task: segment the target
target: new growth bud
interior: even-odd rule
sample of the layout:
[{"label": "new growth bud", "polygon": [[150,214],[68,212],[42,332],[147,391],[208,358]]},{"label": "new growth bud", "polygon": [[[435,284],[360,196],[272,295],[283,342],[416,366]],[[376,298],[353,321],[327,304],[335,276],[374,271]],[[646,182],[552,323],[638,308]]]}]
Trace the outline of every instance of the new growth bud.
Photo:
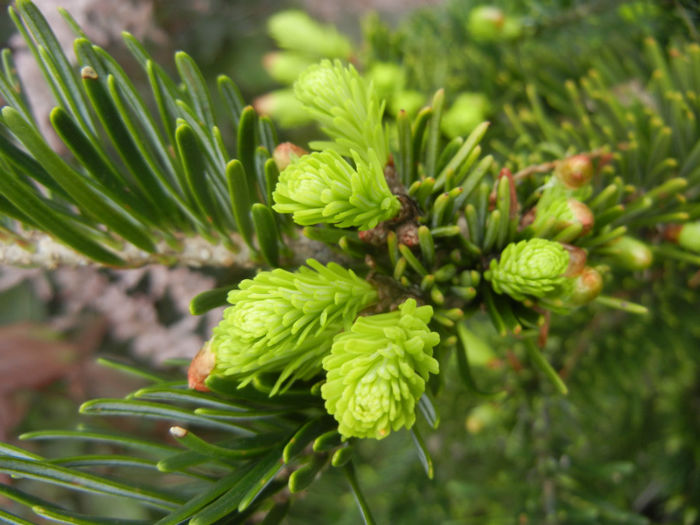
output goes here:
[{"label": "new growth bud", "polygon": [[259,114],[271,117],[283,127],[292,127],[307,124],[312,120],[302,103],[297,99],[294,93],[291,89],[280,89],[268,93],[257,98],[252,102],[255,109]]},{"label": "new growth bud", "polygon": [[588,206],[577,199],[568,196],[569,192],[558,185],[546,189],[538,202],[535,212],[535,218],[532,226],[535,232],[557,233],[573,226],[580,226],[566,242],[591,231],[594,224],[594,215]]},{"label": "new growth bud", "polygon": [[602,289],[603,281],[601,274],[595,269],[591,267],[585,267],[578,276],[574,278],[568,297],[564,298],[564,303],[568,306],[580,306],[589,303],[599,295]]},{"label": "new growth bud", "polygon": [[484,277],[491,282],[493,289],[500,294],[504,293],[519,301],[525,300],[527,296],[540,298],[561,292],[568,280],[565,274],[569,265],[570,257],[569,253],[560,243],[538,238],[508,244],[503,251],[499,260],[492,260],[489,269],[484,273]]},{"label": "new growth bud", "polygon": [[302,225],[312,225],[322,223],[333,224],[339,227],[354,227],[364,231],[373,228],[380,222],[392,218],[400,209],[399,200],[389,191],[381,164],[371,150],[365,153],[372,162],[367,162],[355,155],[357,171],[342,157],[332,149],[307,155],[293,162],[281,173],[273,197],[275,202],[274,209],[279,213],[293,213],[293,218],[296,223]]},{"label": "new growth bud", "polygon": [[554,171],[555,177],[568,189],[577,189],[582,187],[589,183],[593,175],[593,166],[590,159],[587,155],[582,154],[573,156],[558,162]]},{"label": "new growth bud", "polygon": [[653,259],[653,254],[650,248],[644,243],[638,240],[628,236],[623,236],[609,243],[601,248],[598,252],[609,257],[612,264],[626,270],[633,271],[643,270],[651,266]]},{"label": "new growth bud", "polygon": [[310,66],[314,61],[306,56],[295,52],[273,52],[266,54],[263,58],[263,66],[270,76],[275,80],[283,84],[292,84],[304,70]]},{"label": "new growth bud", "polygon": [[206,385],[205,382],[215,365],[215,355],[211,350],[209,342],[206,342],[190,363],[188,370],[188,387],[203,392],[210,391]]},{"label": "new growth bud", "polygon": [[682,247],[692,252],[700,253],[700,221],[689,223],[683,225],[678,234],[678,244]]},{"label": "new growth bud", "polygon": [[508,16],[498,7],[486,5],[482,5],[471,10],[467,23],[467,29],[474,40],[481,42],[493,42],[517,38],[522,32],[522,22],[517,18]]},{"label": "new growth bud", "polygon": [[496,423],[499,419],[499,409],[495,404],[489,403],[486,403],[475,406],[469,413],[466,419],[465,424],[467,431],[473,434],[477,434],[481,432],[486,428]]},{"label": "new growth bud", "polygon": [[455,100],[449,109],[444,113],[441,125],[442,130],[448,137],[467,136],[478,125],[486,119],[490,111],[490,104],[488,99],[483,93],[461,93]]},{"label": "new growth bud", "polygon": [[347,329],[360,311],[378,300],[377,291],[367,282],[357,277],[351,270],[347,270],[332,262],[325,266],[310,258],[306,266],[293,273],[280,269],[259,273],[255,278],[242,281],[238,289],[229,292],[228,301],[233,305],[225,310],[223,319],[215,329],[208,346],[215,356],[215,373],[239,378],[242,387],[263,372],[280,372],[272,393],[298,379],[308,379],[320,371],[322,358],[330,349],[332,337],[343,329]]},{"label": "new growth bud", "polygon": [[309,112],[321,125],[324,132],[335,140],[331,142],[311,143],[315,149],[332,149],[347,158],[357,154],[367,162],[366,152],[373,149],[383,168],[389,158],[389,150],[382,120],[384,106],[377,94],[359,74],[352,65],[345,66],[339,61],[324,60],[313,65],[303,72],[294,85],[295,94]]},{"label": "new growth bud", "polygon": [[273,153],[273,157],[278,169],[280,172],[287,168],[292,162],[309,153],[306,150],[290,142],[285,142],[277,145]]},{"label": "new growth bud", "polygon": [[583,249],[572,245],[564,244],[564,248],[569,252],[569,262],[565,274],[566,277],[574,277],[580,274],[586,266],[587,260],[587,252]]},{"label": "new growth bud", "polygon": [[285,10],[275,14],[268,19],[268,31],[271,37],[275,39],[280,47],[316,57],[339,58],[348,58],[352,50],[352,44],[331,25],[323,25],[314,20],[305,12],[298,10]]},{"label": "new growth bud", "polygon": [[417,307],[415,299],[410,299],[399,306],[399,311],[359,318],[349,331],[337,335],[334,339],[331,352],[323,361],[323,366],[327,373],[327,381],[321,389],[327,411],[339,422],[339,431],[345,438],[352,437],[382,439],[390,433],[403,427],[409,428],[415,423],[415,406],[425,389],[425,384],[430,373],[438,374],[438,361],[432,357],[434,347],[439,343],[440,337],[428,327],[433,312],[430,306]]},{"label": "new growth bud", "polygon": [[594,216],[590,208],[585,204],[573,198],[567,199],[568,208],[571,214],[571,219],[567,222],[564,223],[566,227],[576,224],[580,224],[582,228],[581,235],[588,233],[592,228],[594,224]]}]

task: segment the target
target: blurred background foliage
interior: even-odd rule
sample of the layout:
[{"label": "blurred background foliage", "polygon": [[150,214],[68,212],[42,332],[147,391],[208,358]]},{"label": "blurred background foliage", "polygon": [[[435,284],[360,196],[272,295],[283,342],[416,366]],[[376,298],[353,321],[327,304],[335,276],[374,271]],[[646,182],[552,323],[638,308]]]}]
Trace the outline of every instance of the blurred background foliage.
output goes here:
[{"label": "blurred background foliage", "polygon": [[[408,432],[399,432],[380,442],[362,441],[359,476],[378,522],[408,524],[669,523],[689,525],[700,522],[700,302],[698,270],[689,263],[675,272],[662,263],[620,282],[628,296],[650,308],[652,315],[642,318],[592,307],[566,317],[553,317],[547,350],[550,361],[565,377],[571,394],[558,397],[522,363],[524,348],[514,339],[499,339],[488,322],[471,322],[472,331],[488,343],[479,344],[473,372],[483,391],[507,390],[507,397],[497,400],[481,399],[465,391],[455,367],[449,370],[440,403],[441,430],[422,429],[435,463],[435,479],[426,479]],[[468,105],[481,107],[474,120],[491,119],[494,124],[488,136],[503,161],[516,169],[552,158],[520,146],[507,109],[530,105],[526,84],[542,96],[546,112],[556,115],[566,103],[565,80],[582,78],[592,67],[602,71],[623,94],[631,75],[652,72],[641,53],[643,39],[652,34],[663,47],[698,39],[699,8],[693,0],[630,1],[510,0],[490,3],[520,22],[521,35],[502,39],[478,38],[469,28],[470,12],[487,2],[443,1],[306,2],[201,0],[61,1],[36,2],[50,18],[58,4],[69,9],[96,42],[120,58],[120,31],[125,28],[146,42],[158,61],[172,70],[172,51],[183,48],[195,58],[212,85],[220,71],[234,77],[247,100],[281,87],[262,68],[263,56],[276,48],[266,33],[267,18],[283,8],[297,7],[338,26],[355,44],[353,60],[371,75],[378,64],[399,64],[401,79],[391,74],[386,93],[390,100],[406,86],[428,99],[437,88],[445,87],[449,107],[463,91],[475,94]],[[187,302],[199,292],[241,278],[223,270],[145,268],[136,270],[61,269],[54,271],[2,268],[0,280],[0,438],[7,439],[25,430],[76,425],[78,402],[91,397],[120,396],[140,385],[94,365],[95,353],[117,355],[148,365],[161,366],[166,358],[191,357],[206,338],[221,311],[197,318],[188,315]],[[331,468],[292,505],[287,523],[358,523],[359,517],[341,476]],[[72,493],[75,507],[87,512],[115,501]],[[17,49],[19,45],[4,14],[0,19],[0,42]],[[144,509],[124,503],[113,509],[125,518],[149,519]],[[281,137],[303,142],[315,131],[305,128],[284,130]],[[69,456],[71,443],[59,441],[46,446],[63,448],[58,455]],[[166,429],[144,424],[145,430],[163,435]],[[30,94],[39,105],[42,94]]]}]

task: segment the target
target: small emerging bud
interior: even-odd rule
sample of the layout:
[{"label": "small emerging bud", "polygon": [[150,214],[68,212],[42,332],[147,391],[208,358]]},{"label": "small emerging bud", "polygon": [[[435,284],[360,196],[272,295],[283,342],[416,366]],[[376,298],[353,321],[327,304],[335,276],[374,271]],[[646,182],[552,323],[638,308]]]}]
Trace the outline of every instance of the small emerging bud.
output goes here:
[{"label": "small emerging bud", "polygon": [[454,101],[450,108],[445,111],[441,123],[442,130],[448,137],[467,136],[477,126],[486,119],[490,111],[490,104],[488,98],[483,93],[473,92],[460,94]]},{"label": "small emerging bud", "polygon": [[594,224],[594,216],[590,208],[585,204],[575,199],[571,198],[567,200],[573,218],[565,227],[574,224],[580,224],[582,228],[581,235],[588,233],[592,228]]},{"label": "small emerging bud", "polygon": [[396,230],[398,242],[412,248],[419,245],[418,228],[416,222],[407,221],[398,226]]},{"label": "small emerging bud", "polygon": [[565,244],[564,247],[569,253],[569,264],[564,275],[567,277],[575,277],[581,274],[585,267],[587,260],[587,254],[584,249],[571,245]]},{"label": "small emerging bud", "polygon": [[263,58],[263,66],[270,76],[275,80],[283,84],[292,84],[302,72],[314,62],[307,56],[292,52],[272,52],[267,54]]},{"label": "small emerging bud", "polygon": [[506,15],[500,8],[494,6],[484,5],[475,8],[471,10],[467,24],[467,29],[474,40],[481,42],[493,42],[517,38],[522,33],[522,23],[518,18]]},{"label": "small emerging bud", "polygon": [[477,434],[498,421],[499,417],[498,410],[494,405],[488,403],[479,405],[472,409],[466,419],[465,424],[467,430],[472,434]]},{"label": "small emerging bud", "polygon": [[683,224],[672,224],[667,226],[666,226],[663,232],[663,238],[667,241],[678,245],[678,238],[682,230],[685,225]]},{"label": "small emerging bud", "polygon": [[593,165],[588,155],[580,154],[558,162],[554,172],[557,179],[569,189],[578,189],[589,183],[593,175]]},{"label": "small emerging bud", "polygon": [[309,55],[321,57],[331,57],[348,58],[352,51],[352,44],[346,37],[339,33],[335,27],[319,23],[303,11],[299,10],[284,10],[275,14],[268,19],[268,32],[281,48],[290,50]]},{"label": "small emerging bud", "polygon": [[211,351],[209,341],[203,346],[192,360],[188,369],[188,384],[189,388],[208,393],[209,389],[206,385],[205,382],[215,365],[215,354]]},{"label": "small emerging bud", "polygon": [[627,236],[623,236],[611,242],[601,249],[601,253],[611,257],[616,265],[626,270],[635,271],[646,269],[653,263],[653,255],[651,249],[644,243],[634,238]]},{"label": "small emerging bud", "polygon": [[678,235],[678,244],[682,247],[690,251],[700,253],[700,221],[689,223],[683,225]]},{"label": "small emerging bud", "polygon": [[311,117],[305,109],[303,105],[296,97],[292,89],[280,89],[268,93],[257,98],[253,102],[253,106],[259,114],[269,116],[283,127],[293,127],[307,124],[311,121]]},{"label": "small emerging bud", "polygon": [[359,238],[362,242],[370,244],[376,246],[383,246],[386,242],[388,231],[386,224],[382,222],[373,228],[368,230],[359,231],[358,234]]},{"label": "small emerging bud", "polygon": [[277,145],[273,153],[273,157],[279,171],[283,171],[294,160],[308,154],[306,150],[290,142],[284,142]]},{"label": "small emerging bud", "polygon": [[599,295],[602,289],[603,283],[602,277],[598,271],[591,267],[585,267],[576,278],[573,283],[570,294],[565,302],[572,306],[580,306],[589,303]]},{"label": "small emerging bud", "polygon": [[578,199],[567,197],[567,191],[560,184],[547,188],[540,198],[535,211],[535,219],[532,224],[536,232],[540,232],[549,230],[553,232],[560,232],[572,226],[579,225],[581,229],[574,231],[562,241],[568,242],[579,236],[587,234],[594,226],[594,216],[589,207]]}]

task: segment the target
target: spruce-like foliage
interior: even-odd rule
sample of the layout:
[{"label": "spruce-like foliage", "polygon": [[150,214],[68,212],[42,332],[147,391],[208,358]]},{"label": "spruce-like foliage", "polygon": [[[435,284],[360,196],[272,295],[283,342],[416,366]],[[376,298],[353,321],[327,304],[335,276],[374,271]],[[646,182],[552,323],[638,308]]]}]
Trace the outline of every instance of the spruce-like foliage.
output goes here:
[{"label": "spruce-like foliage", "polygon": [[222,322],[214,330],[209,349],[215,356],[215,373],[235,376],[243,387],[263,372],[279,372],[272,395],[286,382],[290,384],[297,379],[310,379],[320,371],[320,360],[330,349],[332,339],[335,334],[348,327],[361,310],[377,302],[378,294],[370,284],[334,263],[324,266],[311,258],[307,263],[310,267],[302,267],[294,273],[281,269],[259,273],[254,279],[242,281],[237,289],[229,292],[227,300],[232,306],[225,310]]},{"label": "spruce-like foliage", "polygon": [[430,331],[428,325],[432,316],[432,308],[428,306],[417,307],[413,298],[399,306],[399,311],[359,318],[350,329],[334,338],[331,352],[323,361],[323,366],[327,373],[327,381],[320,389],[326,408],[339,422],[338,430],[342,436],[380,439],[403,427],[411,428],[415,421],[415,405],[425,391],[426,382],[430,373],[437,374],[439,370],[438,362],[432,357],[433,349],[439,342],[439,334]]},{"label": "spruce-like foliage", "polygon": [[274,210],[280,213],[293,213],[294,222],[300,225],[312,225],[324,223],[336,225],[341,228],[354,227],[362,231],[372,229],[380,222],[392,218],[399,210],[399,203],[396,197],[390,193],[385,180],[382,167],[372,149],[367,152],[370,161],[366,162],[356,154],[353,155],[357,166],[357,171],[335,151],[328,150],[303,156],[283,170],[273,196],[275,203]]},{"label": "spruce-like foliage", "polygon": [[526,296],[539,297],[544,297],[550,294],[561,294],[561,290],[566,284],[567,279],[565,274],[570,263],[570,255],[559,243],[538,238],[510,244],[504,249],[498,261],[492,260],[489,269],[484,274],[485,279],[489,281],[497,293],[505,293],[517,300],[523,301]]},{"label": "spruce-like foliage", "polygon": [[[283,520],[291,502],[323,472],[339,468],[345,475],[366,523],[376,523],[357,477],[355,449],[378,439],[398,439],[408,429],[428,478],[441,468],[440,489],[451,493],[444,505],[419,505],[420,482],[407,475],[411,463],[391,455],[392,468],[378,476],[391,501],[381,507],[388,522],[511,521],[534,523],[693,522],[700,511],[697,473],[688,466],[697,455],[697,424],[688,408],[697,405],[697,328],[700,202],[700,54],[692,9],[661,10],[654,2],[542,2],[536,14],[518,0],[479,6],[457,1],[414,14],[394,31],[372,16],[364,23],[364,44],[354,54],[345,37],[298,12],[274,17],[269,28],[287,54],[265,64],[293,86],[297,106],[284,99],[285,118],[303,112],[329,139],[311,143],[314,153],[278,141],[272,120],[246,105],[231,78],[217,79],[225,115],[212,111],[212,97],[195,62],[183,52],[174,57],[179,79],[171,78],[129,34],[124,37],[129,50],[145,71],[152,91],[146,101],[111,55],[88,41],[69,15],[79,66],[73,69],[38,9],[28,0],[17,0],[8,12],[35,56],[56,99],[49,120],[70,154],[58,155],[41,135],[13,67],[9,50],[3,52],[0,93],[6,103],[0,121],[0,260],[24,265],[97,264],[109,267],[177,263],[254,268],[258,273],[193,298],[193,315],[228,303],[223,319],[189,369],[160,374],[111,362],[105,364],[149,379],[152,383],[122,399],[95,399],[82,405],[81,414],[94,417],[122,416],[168,422],[169,436],[142,438],[100,426],[29,433],[25,439],[73,439],[106,447],[79,457],[47,458],[11,445],[0,445],[0,472],[74,490],[126,498],[152,510],[150,523],[198,525]],[[117,517],[88,515],[61,499],[41,499],[24,486],[1,485],[0,494],[44,518],[65,523],[117,523]],[[466,431],[472,438],[435,448],[422,434],[441,425],[456,435]],[[636,436],[653,436],[658,450],[671,451],[672,464],[641,453]],[[0,519],[16,524],[27,520],[2,509]],[[235,130],[235,144],[226,142],[223,125]],[[150,471],[148,487],[134,466]],[[145,458],[124,457],[138,449]],[[464,481],[474,471],[478,484]]]},{"label": "spruce-like foliage", "polygon": [[369,164],[373,164],[372,151],[383,166],[388,159],[387,137],[384,132],[382,117],[384,110],[384,105],[370,85],[360,76],[352,65],[344,66],[341,62],[324,60],[319,64],[312,65],[302,73],[294,85],[295,95],[321,124],[323,131],[333,138],[334,142],[316,142],[311,145],[318,149],[330,149],[348,157],[356,155]]}]

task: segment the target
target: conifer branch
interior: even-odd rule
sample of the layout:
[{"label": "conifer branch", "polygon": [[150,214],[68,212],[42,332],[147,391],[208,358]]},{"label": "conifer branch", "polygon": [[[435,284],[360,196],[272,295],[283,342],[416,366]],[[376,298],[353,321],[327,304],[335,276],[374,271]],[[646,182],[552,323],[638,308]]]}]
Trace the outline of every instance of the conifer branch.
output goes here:
[{"label": "conifer branch", "polygon": [[[461,343],[458,365],[466,390],[490,401],[471,410],[467,431],[495,423],[501,410],[512,439],[496,453],[512,464],[516,485],[527,492],[521,471],[539,469],[543,483],[523,506],[526,522],[605,520],[611,508],[595,490],[607,469],[578,468],[581,454],[595,454],[595,447],[578,446],[578,428],[585,422],[606,439],[610,431],[585,413],[600,415],[601,393],[635,389],[655,378],[662,407],[672,407],[696,372],[696,359],[677,343],[680,323],[696,326],[698,292],[685,286],[700,261],[700,48],[674,27],[647,37],[645,3],[595,2],[540,6],[545,25],[569,24],[572,34],[591,17],[598,33],[566,42],[572,57],[542,33],[527,17],[485,4],[469,9],[444,35],[419,15],[394,35],[375,26],[368,36],[369,51],[354,55],[350,41],[298,12],[274,18],[269,29],[285,52],[266,65],[280,81],[296,81],[297,108],[286,99],[284,107],[313,117],[329,140],[309,143],[315,154],[290,144],[279,145],[272,121],[244,103],[234,82],[223,76],[217,82],[225,111],[218,111],[195,61],[181,51],[175,58],[179,79],[171,78],[133,37],[125,36],[127,47],[146,72],[157,110],[153,115],[121,67],[72,23],[80,72],[73,69],[38,9],[28,0],[17,0],[9,14],[30,47],[56,99],[50,122],[70,152],[64,159],[46,143],[20,96],[10,53],[3,51],[0,94],[7,102],[0,123],[0,262],[45,266],[101,264],[108,267],[182,264],[267,270],[198,294],[189,307],[194,316],[229,303],[222,320],[189,367],[188,381],[115,364],[109,366],[150,379],[151,384],[121,399],[95,399],[80,407],[86,417],[122,416],[166,421],[178,446],[91,430],[38,432],[28,438],[95,441],[154,453],[137,463],[189,482],[145,491],[131,471],[120,481],[104,475],[104,467],[134,466],[134,459],[110,454],[48,459],[0,443],[0,472],[68,488],[118,496],[161,509],[158,524],[240,522],[257,513],[264,524],[280,520],[288,505],[273,505],[278,491],[301,492],[326,468],[345,468],[366,522],[374,522],[352,467],[356,439],[379,439],[407,427],[429,478],[433,476],[432,439],[423,439],[419,416],[436,429],[438,396],[455,392],[442,386],[456,346]],[[0,492],[42,516],[66,522],[99,523],[116,520],[82,516],[0,484]],[[599,316],[598,330],[615,330],[615,337],[583,330],[597,308],[618,309],[621,316]],[[654,425],[636,423],[639,407],[624,406],[625,422],[644,436]],[[657,374],[671,359],[687,366],[677,383]],[[583,357],[566,340],[585,340],[595,363],[585,371]],[[490,345],[504,347],[514,371],[498,366]],[[637,28],[628,42],[610,44],[607,32]],[[573,445],[557,451],[558,431],[577,432]],[[614,510],[615,521],[639,522],[640,513]],[[538,374],[549,380],[559,396],[550,404]],[[465,402],[454,395],[460,429]],[[234,144],[226,144],[223,125],[236,132]],[[676,45],[662,50],[656,39]],[[578,410],[592,400],[596,410]],[[653,355],[646,363],[639,346]]]},{"label": "conifer branch", "polygon": [[[149,253],[130,245],[121,250],[114,252],[125,262],[119,268],[135,268],[153,264],[172,266],[177,265],[196,267],[257,268],[261,263],[243,241],[240,235],[234,232],[230,234],[230,244],[214,244],[208,239],[199,236],[183,237],[177,240],[177,246],[162,241],[157,244],[155,252]],[[105,266],[85,255],[71,249],[45,233],[37,231],[31,231],[26,233],[0,234],[0,265],[54,269],[61,267]],[[297,266],[310,257],[324,262],[344,260],[337,254],[333,254],[325,245],[305,237],[300,237],[288,240],[286,245],[293,256],[284,263]],[[233,251],[231,245],[237,247]]]}]

